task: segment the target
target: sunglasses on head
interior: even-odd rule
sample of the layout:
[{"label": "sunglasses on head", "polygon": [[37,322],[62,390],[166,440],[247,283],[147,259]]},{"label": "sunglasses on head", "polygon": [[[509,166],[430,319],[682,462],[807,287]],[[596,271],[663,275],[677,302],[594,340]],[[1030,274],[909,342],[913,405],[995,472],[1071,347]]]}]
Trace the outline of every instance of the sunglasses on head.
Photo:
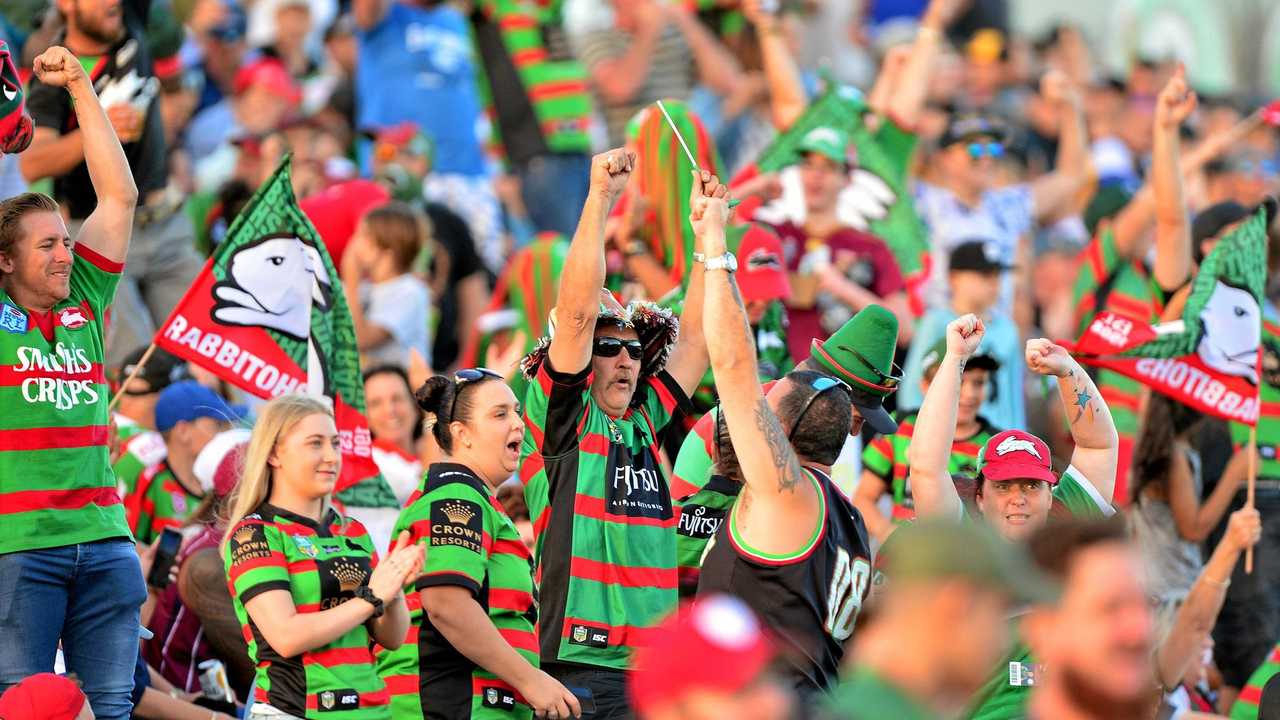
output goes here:
[{"label": "sunglasses on head", "polygon": [[594,339],[593,354],[597,356],[610,358],[615,357],[625,348],[629,357],[633,360],[640,360],[643,353],[643,347],[639,340],[624,340],[620,338],[606,336]]},{"label": "sunglasses on head", "polygon": [[506,379],[500,374],[486,368],[467,368],[456,371],[453,377],[455,387],[449,417],[451,423],[453,420],[457,402],[463,388],[470,384],[481,381],[487,378],[502,380]]},{"label": "sunglasses on head", "polygon": [[878,379],[878,383],[881,387],[892,390],[897,388],[901,382],[901,368],[891,361],[891,371],[897,370],[898,375],[886,374],[878,369],[874,364],[858,351],[848,346],[840,345],[839,348],[851,354],[866,368],[876,375]]},{"label": "sunglasses on head", "polygon": [[976,160],[981,158],[985,155],[994,158],[999,158],[1003,156],[1005,150],[1003,144],[993,141],[991,142],[973,142],[966,145],[968,153],[972,159]]},{"label": "sunglasses on head", "polygon": [[[846,383],[839,379],[828,376],[819,376],[807,384],[814,392],[807,399],[797,415],[788,432],[788,442],[792,441],[794,434],[800,425],[805,415],[815,401],[827,391],[833,388],[840,388],[847,394],[851,401],[854,397],[852,388]],[[851,434],[856,431],[860,431],[862,419],[860,414],[855,420],[856,429],[851,429]]]}]

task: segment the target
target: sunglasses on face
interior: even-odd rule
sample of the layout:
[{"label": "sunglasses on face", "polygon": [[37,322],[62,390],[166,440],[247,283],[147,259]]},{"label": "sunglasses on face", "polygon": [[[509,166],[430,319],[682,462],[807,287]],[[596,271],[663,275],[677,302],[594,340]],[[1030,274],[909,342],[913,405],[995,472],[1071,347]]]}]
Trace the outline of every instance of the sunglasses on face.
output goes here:
[{"label": "sunglasses on face", "polygon": [[879,385],[884,388],[892,390],[898,387],[901,382],[901,368],[891,361],[891,371],[897,371],[898,374],[886,374],[878,369],[874,364],[858,351],[848,346],[840,345],[839,348],[851,354],[866,368],[876,375]]},{"label": "sunglasses on face", "polygon": [[602,337],[594,339],[593,351],[594,355],[607,358],[616,357],[625,348],[629,357],[633,360],[640,360],[643,353],[643,345],[637,340],[625,340],[614,337]]},{"label": "sunglasses on face", "polygon": [[[853,392],[851,387],[841,380],[827,376],[820,376],[810,382],[809,387],[814,391],[801,408],[788,432],[788,441],[791,442],[795,432],[800,425],[805,415],[815,401],[827,391],[833,388],[840,388],[853,400]],[[856,429],[861,430],[861,415],[855,421]]]},{"label": "sunglasses on face", "polygon": [[972,142],[967,145],[967,149],[968,153],[972,159],[976,160],[981,158],[985,155],[993,158],[999,158],[1003,156],[1004,152],[1004,146],[996,142]]},{"label": "sunglasses on face", "polygon": [[450,423],[454,418],[457,402],[463,388],[470,384],[489,378],[500,380],[504,380],[502,375],[494,371],[484,368],[468,368],[459,370],[453,376],[455,387],[449,417]]}]

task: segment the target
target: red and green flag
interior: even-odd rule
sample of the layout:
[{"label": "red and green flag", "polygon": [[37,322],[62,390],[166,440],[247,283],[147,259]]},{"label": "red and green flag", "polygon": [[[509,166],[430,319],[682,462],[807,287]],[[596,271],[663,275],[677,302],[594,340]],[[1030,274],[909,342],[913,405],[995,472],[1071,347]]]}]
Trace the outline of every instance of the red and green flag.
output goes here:
[{"label": "red and green flag", "polygon": [[849,138],[850,183],[838,197],[837,216],[845,225],[876,235],[890,248],[906,281],[913,312],[923,314],[924,306],[920,293],[929,273],[927,233],[914,207],[908,184],[909,167],[916,143],[916,136],[883,117],[874,126],[867,122],[871,112],[862,93],[853,87],[837,85],[828,78],[827,88],[786,131],[778,135],[754,163],[738,173],[731,183],[731,188],[763,173],[777,172],[783,187],[782,197],[763,205],[758,198],[746,199],[738,209],[738,218],[753,218],[776,224],[788,221],[802,225],[806,212],[803,188],[796,165],[799,158],[798,147],[803,138],[815,128],[830,127],[844,132]]},{"label": "red and green flag", "polygon": [[341,440],[342,468],[335,496],[349,507],[399,507],[393,493],[376,468],[371,455],[372,440],[365,414],[365,402],[354,329],[337,271],[319,235],[299,206],[291,186],[288,157],[236,217],[225,238],[156,336],[156,345],[205,368],[236,387],[265,399],[296,392],[331,399]]},{"label": "red and green flag", "polygon": [[1202,412],[1248,425],[1256,424],[1259,416],[1260,349],[1267,253],[1266,212],[1261,210],[1217,244],[1196,273],[1181,319],[1152,325],[1148,320],[1112,311],[1100,312],[1085,329],[1074,350],[1082,362],[1114,370]]}]

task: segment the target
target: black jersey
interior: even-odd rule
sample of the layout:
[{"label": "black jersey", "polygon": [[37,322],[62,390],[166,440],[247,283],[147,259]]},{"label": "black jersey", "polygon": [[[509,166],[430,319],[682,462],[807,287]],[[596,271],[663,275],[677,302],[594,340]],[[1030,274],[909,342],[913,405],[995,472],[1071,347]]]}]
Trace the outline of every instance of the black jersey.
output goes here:
[{"label": "black jersey", "polygon": [[755,552],[743,542],[736,529],[736,502],[728,521],[721,524],[704,558],[697,594],[722,593],[738,596],[760,616],[765,626],[773,628],[782,643],[783,673],[804,699],[835,687],[846,641],[850,637],[857,616],[870,585],[871,569],[868,536],[861,516],[825,473],[807,467],[806,471],[818,489],[822,518],[810,542],[800,551],[783,557]]}]

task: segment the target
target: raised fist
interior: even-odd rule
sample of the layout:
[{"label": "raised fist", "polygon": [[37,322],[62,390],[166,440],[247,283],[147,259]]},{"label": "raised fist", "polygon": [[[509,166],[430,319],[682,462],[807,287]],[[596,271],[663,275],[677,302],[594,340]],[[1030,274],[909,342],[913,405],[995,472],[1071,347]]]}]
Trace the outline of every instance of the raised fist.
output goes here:
[{"label": "raised fist", "polygon": [[636,166],[637,157],[635,153],[618,148],[594,156],[591,164],[590,183],[592,191],[601,194],[611,202],[620,196]]},{"label": "raised fist", "polygon": [[1069,374],[1076,364],[1066,349],[1044,338],[1027,340],[1025,348],[1025,356],[1027,367],[1034,372],[1043,375],[1053,375],[1059,377],[1063,377]]},{"label": "raised fist", "polygon": [[973,314],[966,314],[948,324],[946,330],[946,338],[947,354],[957,356],[964,361],[975,354],[985,334],[985,327],[980,318]]},{"label": "raised fist", "polygon": [[1167,82],[1157,98],[1155,114],[1155,121],[1157,126],[1166,129],[1175,129],[1180,126],[1195,109],[1198,103],[1196,94],[1190,90],[1186,80],[1185,66],[1180,63],[1177,69]]},{"label": "raised fist", "polygon": [[52,46],[36,58],[33,65],[33,69],[36,75],[42,83],[52,86],[69,88],[74,84],[80,81],[87,81],[87,76],[78,59],[66,48],[59,46]]}]

